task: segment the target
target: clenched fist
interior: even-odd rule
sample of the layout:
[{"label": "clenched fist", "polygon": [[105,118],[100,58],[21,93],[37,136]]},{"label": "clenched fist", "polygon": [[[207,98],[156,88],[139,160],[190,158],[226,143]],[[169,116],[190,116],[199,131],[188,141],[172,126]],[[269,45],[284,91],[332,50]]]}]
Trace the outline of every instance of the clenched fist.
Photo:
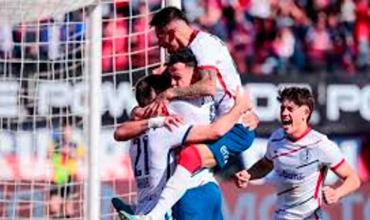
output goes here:
[{"label": "clenched fist", "polygon": [[250,175],[246,170],[244,170],[237,172],[235,175],[235,183],[237,187],[242,188],[246,188],[249,182],[251,176]]},{"label": "clenched fist", "polygon": [[326,187],[323,187],[322,194],[323,192],[323,198],[325,203],[331,205],[329,204],[334,204],[338,202],[340,198],[338,194],[335,189],[332,188],[328,186],[324,186]]}]

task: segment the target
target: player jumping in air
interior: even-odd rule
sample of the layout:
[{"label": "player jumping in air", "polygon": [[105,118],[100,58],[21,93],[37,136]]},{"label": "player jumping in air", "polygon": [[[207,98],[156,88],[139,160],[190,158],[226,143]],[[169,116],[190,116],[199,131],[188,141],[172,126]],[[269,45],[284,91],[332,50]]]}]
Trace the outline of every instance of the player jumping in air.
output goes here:
[{"label": "player jumping in air", "polygon": [[[218,163],[220,167],[224,166],[228,159],[229,154],[235,155],[241,152],[250,146],[254,137],[254,133],[246,129],[242,124],[238,124],[227,134],[222,138],[215,142],[205,145],[194,145],[186,148],[181,152],[178,166],[175,172],[181,176],[171,177],[172,183],[167,183],[165,190],[160,198],[159,203],[156,207],[158,211],[151,212],[148,217],[152,219],[158,219],[165,214],[162,210],[168,210],[179,200],[189,187],[188,181],[193,173],[202,167],[213,167]],[[193,55],[190,50],[182,50],[170,56],[169,69],[172,75],[172,85],[181,88],[188,87],[190,82],[193,78],[192,73],[195,67]],[[182,82],[188,80],[188,84]],[[193,155],[197,156],[194,159]],[[160,203],[164,204],[162,207]]]}]

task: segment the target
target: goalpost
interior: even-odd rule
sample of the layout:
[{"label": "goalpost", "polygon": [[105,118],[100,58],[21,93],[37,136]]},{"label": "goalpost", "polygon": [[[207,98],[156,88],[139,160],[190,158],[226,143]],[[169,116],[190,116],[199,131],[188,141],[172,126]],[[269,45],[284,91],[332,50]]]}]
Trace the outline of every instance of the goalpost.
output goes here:
[{"label": "goalpost", "polygon": [[181,0],[136,1],[119,0],[0,0],[0,168],[0,219],[44,219],[58,217],[78,219],[118,219],[110,204],[110,199],[115,196],[123,197],[131,203],[135,197],[135,192],[128,155],[128,143],[118,143],[113,140],[113,130],[121,122],[127,119],[130,110],[135,104],[132,87],[138,78],[149,73],[150,68],[158,66],[164,57],[148,24],[151,15],[166,5],[181,7]]}]

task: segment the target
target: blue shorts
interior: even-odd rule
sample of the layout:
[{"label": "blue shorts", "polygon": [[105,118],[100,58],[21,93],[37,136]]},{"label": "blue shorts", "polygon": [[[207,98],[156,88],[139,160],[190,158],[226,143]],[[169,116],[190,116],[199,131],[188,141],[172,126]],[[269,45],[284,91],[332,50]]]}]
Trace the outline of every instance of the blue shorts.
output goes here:
[{"label": "blue shorts", "polygon": [[217,184],[210,182],[206,184],[195,188],[189,189],[181,199],[177,202],[173,208],[173,213],[174,219],[179,220],[223,220],[222,209],[222,198],[221,191]]},{"label": "blue shorts", "polygon": [[222,169],[227,163],[230,156],[234,156],[238,155],[249,148],[252,144],[255,138],[255,132],[248,129],[241,124],[237,124],[222,137],[215,141],[207,144],[208,147],[213,154],[217,164],[216,167]]}]

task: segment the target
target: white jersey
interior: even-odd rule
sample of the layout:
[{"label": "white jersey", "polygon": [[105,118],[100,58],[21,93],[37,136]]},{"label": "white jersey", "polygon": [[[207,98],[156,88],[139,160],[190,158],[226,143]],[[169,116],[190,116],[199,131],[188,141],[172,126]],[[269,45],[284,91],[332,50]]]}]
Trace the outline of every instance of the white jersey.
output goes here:
[{"label": "white jersey", "polygon": [[217,108],[216,117],[218,117],[226,113],[231,109],[234,104],[234,97],[237,87],[241,87],[241,81],[240,76],[236,68],[233,60],[230,54],[226,45],[217,37],[208,33],[199,31],[201,32],[193,32],[197,35],[190,41],[189,48],[191,49],[197,60],[198,65],[198,69],[211,69],[216,71],[217,75],[216,92],[215,99]]},{"label": "white jersey", "polygon": [[[169,107],[169,111],[170,113],[182,116],[184,120],[187,124],[204,125],[210,124],[215,118],[214,99],[208,96],[203,97],[191,100],[178,100],[170,102]],[[190,184],[189,188],[197,187],[204,184],[209,182],[213,182],[217,183],[212,172],[208,169],[204,168],[192,176],[192,180]],[[186,136],[183,141],[185,143]]]},{"label": "white jersey", "polygon": [[[168,179],[172,174],[175,168],[175,153],[174,149],[178,146],[183,145],[187,135],[191,128],[190,123],[195,123],[196,117],[193,117],[190,113],[183,116],[185,120],[191,122],[175,128],[171,131],[165,128],[150,129],[139,137],[131,140],[130,155],[134,175],[136,180],[137,188],[137,206],[135,210],[135,214],[146,214],[154,208],[165,185]],[[183,101],[177,101],[170,104],[169,111],[175,113],[177,109],[181,109],[181,111],[200,113],[200,109],[204,110],[203,115],[207,115],[206,113],[207,107],[196,103],[190,103]],[[204,183],[204,182],[215,181],[212,173],[208,169],[198,173],[192,182],[192,187],[198,186]],[[208,124],[210,122],[209,117],[202,117],[202,121],[200,123]]]},{"label": "white jersey", "polygon": [[274,168],[276,172],[277,200],[277,205],[275,213],[275,219],[283,219],[288,220],[293,219],[297,220],[299,219],[314,218],[315,212],[320,206],[321,202],[321,188],[328,168],[334,170],[340,166],[344,161],[344,157],[336,144],[328,139],[327,136],[311,129],[301,138],[293,142],[287,138],[284,130],[280,128],[272,134],[268,142],[267,151],[265,157],[273,162]]},{"label": "white jersey", "polygon": [[215,105],[212,97],[208,96],[196,99],[190,100],[175,100],[170,102],[168,108],[170,114],[178,115],[182,117],[186,123],[193,124],[210,124],[214,120],[215,116],[215,108],[214,110]]}]

